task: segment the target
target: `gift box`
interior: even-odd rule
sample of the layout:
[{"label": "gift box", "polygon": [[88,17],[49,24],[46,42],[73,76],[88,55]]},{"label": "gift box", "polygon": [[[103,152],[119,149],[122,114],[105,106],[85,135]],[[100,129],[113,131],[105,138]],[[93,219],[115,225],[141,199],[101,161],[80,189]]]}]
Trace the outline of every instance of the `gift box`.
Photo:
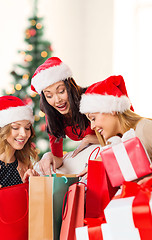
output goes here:
[{"label": "gift box", "polygon": [[151,192],[152,180],[151,178],[146,184],[141,186],[134,182],[124,182],[122,189],[118,193],[111,201],[107,206],[104,211],[107,224],[110,231],[114,240],[151,240],[152,238],[152,196]]},{"label": "gift box", "polygon": [[129,131],[124,134],[122,138],[121,138],[117,136],[110,139],[108,140],[112,143],[108,146],[104,147],[102,151],[101,152],[101,157],[105,168],[110,180],[113,187],[118,186],[120,186],[125,181],[131,181],[152,173],[152,171],[150,168],[150,159],[146,151],[146,150],[140,141],[135,135],[134,129],[130,129]]},{"label": "gift box", "polygon": [[86,226],[78,228],[76,228],[76,239],[79,240],[113,240],[113,239],[106,223],[104,223],[99,226],[95,226],[91,227]]}]

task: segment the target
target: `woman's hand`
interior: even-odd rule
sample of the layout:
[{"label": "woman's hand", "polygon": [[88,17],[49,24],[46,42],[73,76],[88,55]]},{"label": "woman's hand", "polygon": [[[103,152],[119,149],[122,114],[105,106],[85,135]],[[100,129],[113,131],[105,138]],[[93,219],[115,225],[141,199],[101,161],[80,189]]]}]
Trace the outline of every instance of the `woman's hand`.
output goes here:
[{"label": "woman's hand", "polygon": [[51,165],[53,161],[52,154],[51,152],[48,152],[44,154],[39,162],[38,162],[40,170],[41,171],[43,175],[49,175],[53,174],[51,172]]},{"label": "woman's hand", "polygon": [[63,161],[63,158],[59,158],[55,156],[50,152],[48,152],[44,154],[42,158],[39,162],[39,166],[40,170],[41,171],[43,175],[50,175],[52,174],[51,170],[51,166],[52,164],[53,171],[56,172],[56,168],[58,168],[62,165]]},{"label": "woman's hand", "polygon": [[99,143],[98,139],[96,135],[86,135],[82,140],[79,146],[74,150],[72,155],[71,156],[71,157],[75,157],[79,152],[91,144],[99,144]]},{"label": "woman's hand", "polygon": [[152,178],[152,175],[145,177],[137,182],[139,185],[140,185],[146,182],[150,179]]},{"label": "woman's hand", "polygon": [[81,173],[76,175],[77,177],[81,177],[81,182],[82,182],[86,183],[87,181],[87,177],[88,167],[86,167]]},{"label": "woman's hand", "polygon": [[23,183],[27,182],[29,178],[29,177],[34,176],[41,176],[33,169],[28,169],[25,173],[23,177]]}]

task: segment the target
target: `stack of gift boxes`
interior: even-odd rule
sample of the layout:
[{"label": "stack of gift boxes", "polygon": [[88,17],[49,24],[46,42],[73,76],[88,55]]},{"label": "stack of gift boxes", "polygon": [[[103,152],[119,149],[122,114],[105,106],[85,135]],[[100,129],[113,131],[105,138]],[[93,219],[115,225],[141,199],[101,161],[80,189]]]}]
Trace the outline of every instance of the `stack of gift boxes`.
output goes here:
[{"label": "stack of gift boxes", "polygon": [[[109,146],[104,147],[101,153],[101,161],[95,161],[89,160],[88,167],[88,189],[86,195],[86,214],[84,221],[85,227],[76,228],[76,239],[79,240],[152,240],[152,200],[151,196],[152,188],[152,179],[140,185],[136,183],[136,180],[144,177],[152,173],[150,166],[150,159],[144,147],[138,138],[136,137],[133,129],[126,132],[122,138],[114,137],[110,139],[111,143]],[[88,212],[90,207],[92,211]],[[91,185],[91,181],[93,181],[93,185]],[[100,207],[98,206],[100,201]],[[100,166],[100,172],[99,169],[99,164]]]}]

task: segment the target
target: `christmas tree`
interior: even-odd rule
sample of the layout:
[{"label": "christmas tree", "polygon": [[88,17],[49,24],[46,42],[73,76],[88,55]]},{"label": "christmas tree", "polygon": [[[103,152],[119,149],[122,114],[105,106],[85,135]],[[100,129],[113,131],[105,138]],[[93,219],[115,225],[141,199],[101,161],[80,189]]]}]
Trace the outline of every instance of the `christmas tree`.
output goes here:
[{"label": "christmas tree", "polygon": [[31,83],[31,79],[37,67],[43,63],[47,58],[51,57],[52,51],[51,43],[49,41],[43,40],[43,33],[44,29],[43,24],[43,18],[37,16],[37,0],[34,0],[34,6],[33,17],[28,18],[29,24],[25,32],[25,41],[27,45],[26,50],[20,50],[18,51],[21,56],[21,64],[14,64],[14,68],[11,72],[13,79],[12,86],[2,92],[5,95],[13,95],[18,97],[22,99],[25,103],[30,105],[33,109],[35,120],[34,127],[36,134],[36,138],[35,143],[40,158],[44,152],[49,151],[49,144],[48,135],[45,130],[45,117],[44,113],[40,111],[39,100],[40,96],[31,90],[30,83]]}]

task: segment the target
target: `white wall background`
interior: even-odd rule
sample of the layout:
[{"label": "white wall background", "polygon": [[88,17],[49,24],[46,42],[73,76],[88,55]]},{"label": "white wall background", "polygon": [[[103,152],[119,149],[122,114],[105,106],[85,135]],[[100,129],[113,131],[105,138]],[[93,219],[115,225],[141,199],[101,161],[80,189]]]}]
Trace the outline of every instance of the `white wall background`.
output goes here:
[{"label": "white wall background", "polygon": [[[52,42],[54,50],[54,55],[59,57],[71,67],[75,81],[84,87],[94,82],[105,78],[113,74],[122,74],[125,79],[129,95],[136,112],[142,115],[152,117],[152,110],[151,106],[152,100],[152,96],[151,92],[152,86],[152,78],[151,74],[152,64],[152,11],[152,0],[59,0],[39,0],[39,15],[44,17],[45,33],[44,37]],[[0,0],[0,67],[1,71],[0,78],[0,89],[8,86],[12,79],[9,73],[12,69],[13,63],[20,63],[20,57],[17,51],[23,49],[27,46],[24,42],[24,32],[28,24],[28,17],[32,16],[32,5],[35,0]]]},{"label": "white wall background", "polygon": [[152,0],[115,0],[114,11],[114,25],[113,58],[113,69],[115,74],[122,74],[125,79],[129,95],[134,107],[135,111],[140,114],[144,116],[152,117],[152,57]]}]

